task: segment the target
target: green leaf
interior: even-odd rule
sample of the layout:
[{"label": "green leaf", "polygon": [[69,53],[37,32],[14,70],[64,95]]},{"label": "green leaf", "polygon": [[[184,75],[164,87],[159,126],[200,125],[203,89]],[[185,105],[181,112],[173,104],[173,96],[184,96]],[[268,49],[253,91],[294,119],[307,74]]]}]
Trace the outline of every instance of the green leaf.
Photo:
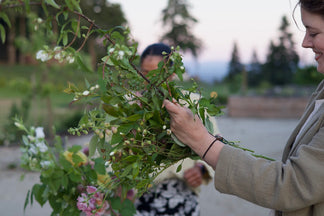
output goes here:
[{"label": "green leaf", "polygon": [[29,202],[30,190],[28,190],[27,195],[25,199],[24,208],[24,213],[25,211],[25,210]]},{"label": "green leaf", "polygon": [[46,3],[52,6],[57,9],[60,9],[60,6],[53,0],[45,0]]},{"label": "green leaf", "polygon": [[126,216],[133,216],[135,214],[136,210],[134,205],[129,199],[125,199],[122,204],[122,208],[120,212],[121,215]]},{"label": "green leaf", "polygon": [[45,185],[35,184],[32,189],[34,195],[37,202],[42,206],[46,203],[47,199],[43,197],[45,196],[43,195],[45,191],[46,187]]},{"label": "green leaf", "polygon": [[30,12],[30,0],[25,0],[25,6],[27,14],[31,13]]},{"label": "green leaf", "polygon": [[182,168],[182,163],[180,164],[179,165],[176,170],[176,172],[180,172]]},{"label": "green leaf", "polygon": [[99,137],[97,136],[99,135],[93,135],[89,143],[89,157],[91,157],[95,154],[97,147],[97,146],[100,141]]},{"label": "green leaf", "polygon": [[120,143],[123,139],[123,137],[118,133],[114,134],[113,133],[111,140],[111,144],[113,144]]},{"label": "green leaf", "polygon": [[70,174],[69,177],[72,181],[77,183],[82,181],[82,176],[78,173],[74,172]]},{"label": "green leaf", "polygon": [[172,132],[171,135],[171,136],[175,143],[180,146],[183,147],[187,146],[179,140]]},{"label": "green leaf", "polygon": [[79,1],[73,0],[72,1],[72,5],[73,3],[74,7],[78,12],[82,13],[82,11],[78,2]]},{"label": "green leaf", "polygon": [[0,18],[2,18],[4,22],[8,25],[9,28],[11,28],[11,23],[6,13],[2,12],[0,14]]},{"label": "green leaf", "polygon": [[92,72],[90,73],[94,72],[85,64],[83,59],[82,59],[81,55],[75,55],[76,59],[76,61],[78,65],[82,70],[86,72]]},{"label": "green leaf", "polygon": [[76,153],[82,149],[83,148],[79,145],[74,145],[67,150],[74,153]]},{"label": "green leaf", "polygon": [[114,117],[118,117],[122,116],[122,114],[118,107],[113,106],[109,104],[103,104],[102,106],[105,112],[110,115]]},{"label": "green leaf", "polygon": [[1,23],[0,26],[0,32],[1,36],[0,34],[2,42],[4,45],[6,38],[6,34],[5,29]]},{"label": "green leaf", "polygon": [[213,124],[210,120],[208,116],[207,117],[205,120],[205,126],[208,131],[213,134],[214,134],[214,131]]},{"label": "green leaf", "polygon": [[68,183],[69,181],[67,176],[65,175],[64,174],[61,178],[61,182],[62,188],[63,186],[66,190],[68,187]]},{"label": "green leaf", "polygon": [[137,121],[137,120],[142,118],[142,115],[138,114],[133,114],[135,115],[132,115],[126,118],[127,120],[132,121],[132,122]]},{"label": "green leaf", "polygon": [[67,32],[64,32],[63,35],[63,44],[65,47],[68,43],[68,36]]},{"label": "green leaf", "polygon": [[74,153],[72,155],[72,161],[76,164],[82,163],[83,161],[83,160],[78,154]]},{"label": "green leaf", "polygon": [[122,207],[122,203],[120,198],[119,197],[115,197],[111,199],[111,206],[113,209],[120,210]]},{"label": "green leaf", "polygon": [[94,168],[97,173],[98,171],[98,173],[103,175],[106,174],[105,163],[105,161],[101,158],[97,158],[94,160],[95,162]]}]

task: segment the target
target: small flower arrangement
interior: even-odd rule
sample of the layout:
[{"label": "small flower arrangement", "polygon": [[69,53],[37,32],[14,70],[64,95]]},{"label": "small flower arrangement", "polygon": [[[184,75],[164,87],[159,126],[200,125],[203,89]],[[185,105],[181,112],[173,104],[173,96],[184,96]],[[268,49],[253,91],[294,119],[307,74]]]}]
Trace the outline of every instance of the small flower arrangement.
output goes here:
[{"label": "small flower arrangement", "polygon": [[[42,206],[48,201],[53,210],[52,215],[60,215],[79,216],[82,211],[86,216],[116,215],[120,214],[127,215],[133,215],[135,210],[131,200],[134,196],[128,196],[126,201],[121,199],[119,192],[119,184],[105,166],[105,161],[100,157],[95,157],[89,158],[87,155],[87,148],[83,148],[79,145],[75,145],[66,150],[62,148],[61,138],[57,136],[55,139],[55,143],[52,147],[47,143],[42,127],[32,127],[28,129],[24,126],[22,121],[16,119],[16,126],[27,133],[23,137],[23,144],[21,147],[21,166],[27,170],[40,172],[40,183],[35,184],[28,192],[25,203],[25,208],[29,203],[32,204],[34,199]],[[124,204],[119,207],[119,203]]]}]

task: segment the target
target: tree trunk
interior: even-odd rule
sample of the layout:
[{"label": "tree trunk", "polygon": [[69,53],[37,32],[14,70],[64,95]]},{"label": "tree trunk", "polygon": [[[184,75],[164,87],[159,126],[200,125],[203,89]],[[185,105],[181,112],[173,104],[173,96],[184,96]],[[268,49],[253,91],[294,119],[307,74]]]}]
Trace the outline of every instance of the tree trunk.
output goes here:
[{"label": "tree trunk", "polygon": [[14,44],[14,40],[16,36],[15,26],[16,22],[15,18],[14,17],[11,21],[12,28],[8,31],[8,45],[7,49],[8,55],[8,64],[10,65],[14,65],[16,62],[16,50]]},{"label": "tree trunk", "polygon": [[[19,19],[19,33],[21,37],[26,37],[26,20],[24,16],[21,16]],[[25,64],[26,62],[26,53],[20,52],[19,59],[19,64]]]}]

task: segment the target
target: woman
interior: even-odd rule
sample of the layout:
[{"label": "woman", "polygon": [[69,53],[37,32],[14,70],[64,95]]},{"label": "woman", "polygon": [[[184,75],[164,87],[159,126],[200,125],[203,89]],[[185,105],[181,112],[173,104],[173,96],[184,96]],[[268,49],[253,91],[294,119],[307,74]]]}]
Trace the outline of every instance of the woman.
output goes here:
[{"label": "woman", "polygon": [[[152,216],[162,215],[165,216],[173,216],[177,215],[182,216],[192,216],[199,215],[200,211],[198,203],[198,198],[199,186],[203,183],[207,184],[211,178],[209,174],[213,174],[213,170],[206,164],[206,167],[203,161],[198,162],[190,159],[186,159],[168,168],[159,175],[155,180],[153,187],[146,193],[143,196],[136,200],[135,205],[137,209],[137,216],[143,215]],[[148,72],[158,68],[158,63],[163,60],[163,52],[168,54],[172,51],[168,46],[162,43],[156,43],[147,47],[143,52],[141,56],[141,71],[145,76]],[[182,163],[182,172],[176,172],[177,168],[180,163]],[[216,122],[214,118],[214,130],[217,129]]]},{"label": "woman", "polygon": [[[223,193],[236,195],[256,204],[275,210],[275,215],[292,216],[317,216],[324,215],[324,81],[322,81],[313,94],[300,121],[290,137],[283,152],[282,161],[271,162],[264,159],[256,158],[240,150],[224,144],[217,138],[210,135],[199,120],[187,109],[174,102],[164,101],[164,105],[171,116],[171,130],[181,141],[185,143],[215,169],[215,179],[214,184],[216,189]],[[298,4],[301,8],[301,14],[303,23],[306,28],[306,33],[302,44],[303,48],[311,48],[315,54],[315,59],[318,64],[317,69],[320,73],[324,73],[324,0],[299,0]]]}]

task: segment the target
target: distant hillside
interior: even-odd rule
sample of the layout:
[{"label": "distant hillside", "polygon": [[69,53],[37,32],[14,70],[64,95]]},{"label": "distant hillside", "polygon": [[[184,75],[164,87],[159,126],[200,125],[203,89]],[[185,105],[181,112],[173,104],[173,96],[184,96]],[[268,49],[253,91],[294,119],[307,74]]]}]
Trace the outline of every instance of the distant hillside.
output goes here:
[{"label": "distant hillside", "polygon": [[222,80],[227,73],[228,62],[215,61],[211,61],[199,62],[190,61],[188,62],[184,62],[184,64],[186,68],[187,73],[191,76],[195,76],[199,77],[200,80],[209,83],[213,83],[214,81],[218,81]]}]

